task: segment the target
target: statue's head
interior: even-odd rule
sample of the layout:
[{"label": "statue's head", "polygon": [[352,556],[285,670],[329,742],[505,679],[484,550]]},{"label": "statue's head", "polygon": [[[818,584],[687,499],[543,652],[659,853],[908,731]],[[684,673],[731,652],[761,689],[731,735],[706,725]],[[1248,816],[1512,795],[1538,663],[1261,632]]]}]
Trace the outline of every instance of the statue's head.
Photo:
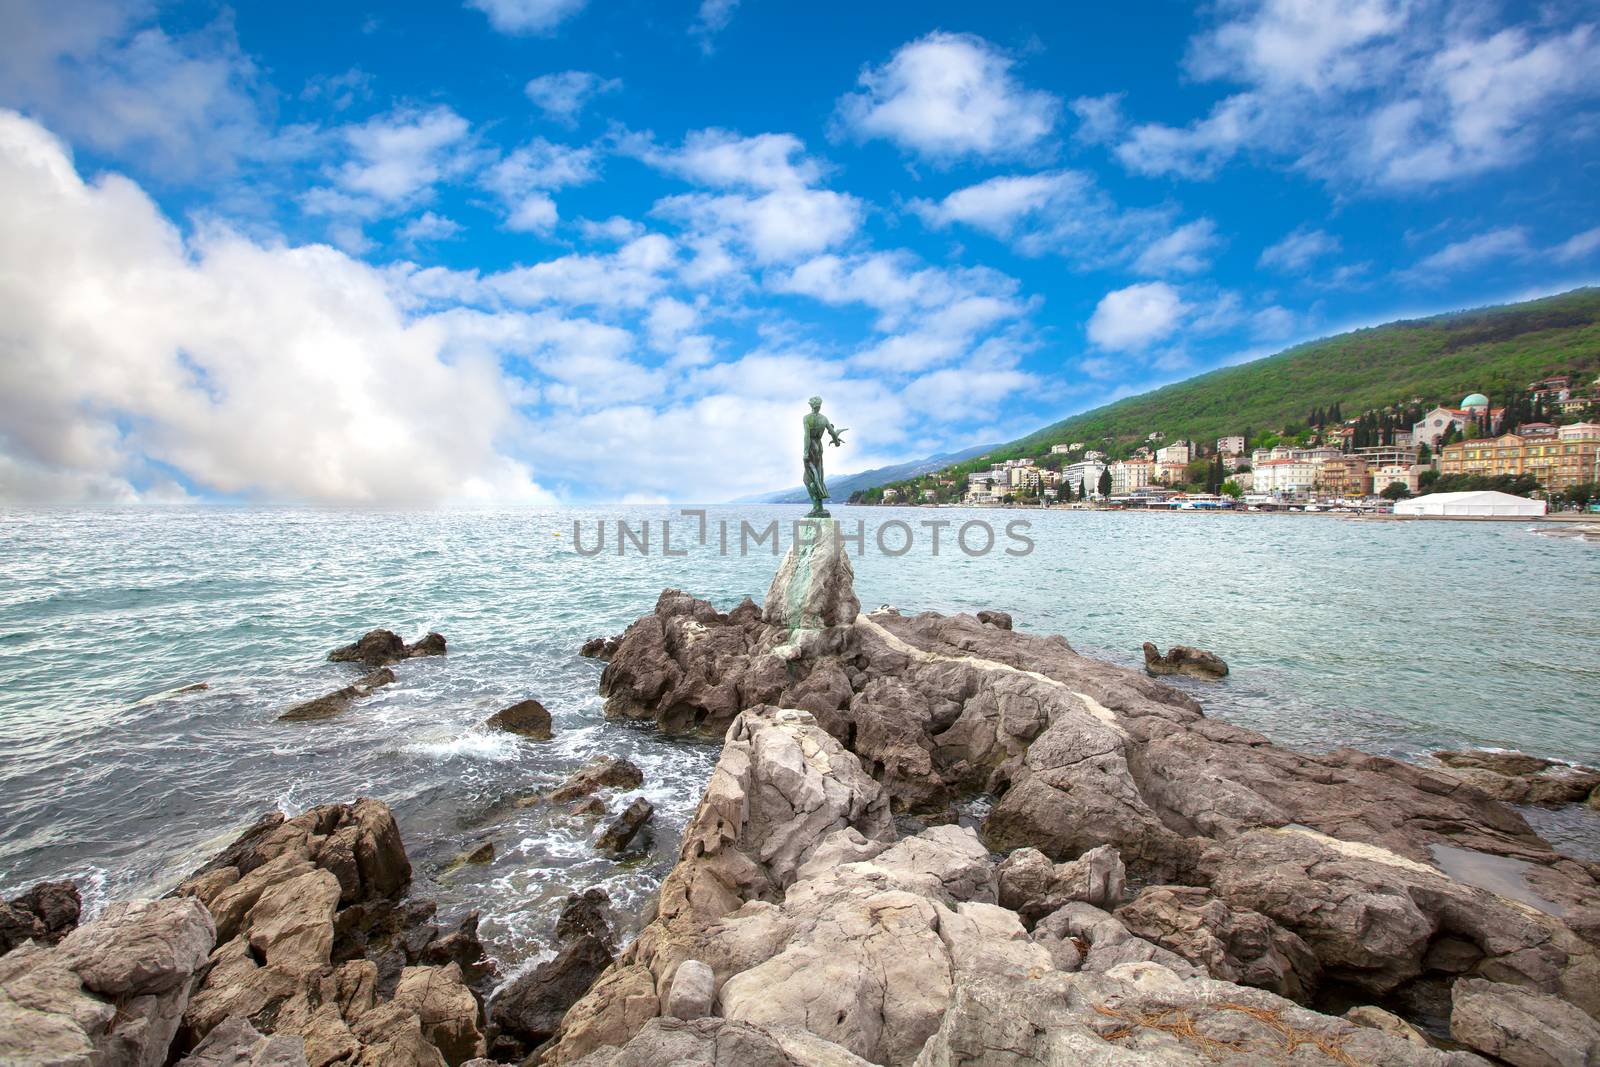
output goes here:
[{"label": "statue's head", "polygon": [[822,398],[819,396],[814,396],[809,399],[809,405],[813,411],[819,411],[822,404]]}]

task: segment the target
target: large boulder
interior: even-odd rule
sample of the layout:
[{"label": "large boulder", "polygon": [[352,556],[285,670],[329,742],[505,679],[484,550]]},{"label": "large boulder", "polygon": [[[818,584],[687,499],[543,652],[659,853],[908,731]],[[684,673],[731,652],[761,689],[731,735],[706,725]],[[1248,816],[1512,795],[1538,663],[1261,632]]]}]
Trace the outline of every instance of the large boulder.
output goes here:
[{"label": "large boulder", "polygon": [[485,723],[487,728],[507,731],[535,740],[549,740],[552,735],[552,722],[550,714],[539,701],[527,699],[511,705],[495,713]]},{"label": "large boulder", "polygon": [[1475,751],[1435,751],[1434,756],[1455,776],[1497,799],[1511,803],[1530,804],[1550,807],[1583,802],[1600,786],[1600,770],[1582,766],[1566,764],[1519,752]]},{"label": "large boulder", "polygon": [[836,519],[805,520],[796,524],[796,539],[785,555],[769,587],[761,615],[767,624],[791,630],[819,630],[853,624],[860,611],[860,604],[853,590],[853,568]]},{"label": "large boulder", "polygon": [[263,1036],[246,1019],[233,1017],[218,1025],[189,1055],[178,1062],[177,1067],[309,1067],[305,1055],[305,1040],[298,1036],[278,1034]]},{"label": "large boulder", "polygon": [[1600,1062],[1600,1025],[1594,1018],[1559,998],[1518,987],[1466,977],[1453,984],[1450,1034],[1456,1041],[1517,1067],[1589,1067]]},{"label": "large boulder", "polygon": [[564,803],[588,796],[602,789],[624,790],[637,788],[643,784],[643,774],[638,766],[625,758],[601,755],[594,757],[560,784],[539,798],[550,803]]},{"label": "large boulder", "polygon": [[9,902],[0,902],[0,956],[30,939],[50,946],[58,942],[75,928],[81,913],[81,897],[75,885],[69,881],[39,882]]},{"label": "large boulder", "polygon": [[653,816],[654,808],[650,801],[643,797],[636,797],[623,812],[619,815],[603,830],[596,843],[596,848],[601,851],[614,853],[623,851]]}]

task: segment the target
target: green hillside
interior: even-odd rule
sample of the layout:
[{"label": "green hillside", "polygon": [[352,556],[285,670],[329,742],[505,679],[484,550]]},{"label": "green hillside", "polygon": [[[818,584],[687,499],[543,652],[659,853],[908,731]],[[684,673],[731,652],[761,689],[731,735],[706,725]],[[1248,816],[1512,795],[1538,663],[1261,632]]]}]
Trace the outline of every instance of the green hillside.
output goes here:
[{"label": "green hillside", "polygon": [[1600,373],[1600,288],[1586,288],[1534,301],[1390,323],[1303,344],[1267,358],[1218,370],[1073,416],[940,473],[964,474],[1003,459],[1044,456],[1052,444],[1082,441],[1118,458],[1159,430],[1168,441],[1186,438],[1209,444],[1221,435],[1304,426],[1310,409],[1338,404],[1345,417],[1412,402],[1456,404],[1468,392],[1481,391],[1496,399],[1550,374],[1573,373],[1586,382]]}]

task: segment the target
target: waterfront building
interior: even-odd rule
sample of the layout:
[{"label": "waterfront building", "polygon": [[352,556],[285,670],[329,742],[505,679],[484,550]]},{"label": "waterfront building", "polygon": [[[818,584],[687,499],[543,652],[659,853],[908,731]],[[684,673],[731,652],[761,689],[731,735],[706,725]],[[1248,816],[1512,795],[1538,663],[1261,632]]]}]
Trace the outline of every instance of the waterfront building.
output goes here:
[{"label": "waterfront building", "polygon": [[1546,513],[1546,502],[1493,491],[1470,491],[1432,494],[1397,502],[1394,511],[1397,516],[1430,517],[1538,517]]},{"label": "waterfront building", "polygon": [[1076,492],[1081,483],[1090,495],[1097,496],[1100,477],[1106,466],[1103,462],[1087,459],[1062,467],[1061,477],[1065,485]]},{"label": "waterfront building", "polygon": [[1480,393],[1473,393],[1464,398],[1459,408],[1436,407],[1425,414],[1422,419],[1413,425],[1410,445],[1426,444],[1436,451],[1439,441],[1452,426],[1464,434],[1468,426],[1486,423],[1488,432],[1492,434],[1499,429],[1504,414],[1504,408],[1492,408],[1486,396]]},{"label": "waterfront building", "polygon": [[1440,455],[1440,470],[1443,475],[1476,475],[1491,476],[1531,474],[1547,492],[1558,492],[1580,483],[1600,480],[1600,423],[1580,423],[1554,429],[1553,433],[1535,425],[1533,433],[1515,432],[1495,438],[1458,442],[1445,448]]},{"label": "waterfront building", "polygon": [[1319,493],[1343,496],[1364,495],[1370,484],[1367,460],[1360,455],[1341,455],[1320,464],[1316,472],[1315,487]]},{"label": "waterfront building", "polygon": [[1170,485],[1184,483],[1187,475],[1188,462],[1170,461],[1155,463],[1157,480]]},{"label": "waterfront building", "polygon": [[1268,459],[1253,466],[1253,490],[1257,492],[1283,495],[1309,492],[1315,487],[1319,464],[1310,460],[1287,457],[1276,459]]},{"label": "waterfront building", "polygon": [[1129,460],[1113,462],[1109,467],[1112,477],[1112,496],[1126,496],[1141,488],[1150,485],[1154,479],[1154,464],[1147,461]]},{"label": "waterfront building", "polygon": [[1370,469],[1391,466],[1412,466],[1418,463],[1418,450],[1412,446],[1386,445],[1367,447],[1355,450],[1352,454],[1363,458]]},{"label": "waterfront building", "polygon": [[1379,495],[1392,484],[1397,482],[1405,486],[1408,491],[1414,493],[1419,489],[1420,467],[1400,464],[1390,464],[1374,467],[1370,473],[1370,490],[1375,495]]}]

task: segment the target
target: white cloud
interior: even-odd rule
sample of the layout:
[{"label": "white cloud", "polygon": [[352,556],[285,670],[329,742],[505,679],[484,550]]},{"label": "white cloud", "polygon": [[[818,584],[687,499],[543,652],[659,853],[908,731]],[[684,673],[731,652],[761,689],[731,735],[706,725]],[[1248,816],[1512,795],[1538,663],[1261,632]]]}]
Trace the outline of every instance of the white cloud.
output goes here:
[{"label": "white cloud", "polygon": [[[1127,261],[1132,248],[1149,244],[1166,235],[1174,218],[1170,208],[1121,211],[1087,173],[1071,170],[1057,170],[1024,175],[1000,176],[954,191],[939,201],[915,200],[909,206],[929,226],[967,225],[1006,241],[1023,255],[1061,254],[1081,266],[1103,266]],[[1205,235],[1202,230],[1192,230],[1182,240],[1193,241]]]},{"label": "white cloud", "polygon": [[570,70],[540,76],[532,79],[525,86],[525,95],[551,120],[569,126],[575,125],[582,111],[595,96],[619,91],[622,87],[621,79],[607,79],[588,71]]},{"label": "white cloud", "polygon": [[135,184],[112,174],[85,185],[59,141],[14,111],[0,113],[0,315],[5,319],[11,357],[0,362],[1,496],[131,498],[156,462],[207,492],[334,502],[430,501],[487,497],[549,499],[523,464],[499,448],[518,425],[500,369],[491,359],[444,357],[448,333],[435,318],[410,318],[391,301],[385,275],[326,246],[261,245],[227,229],[206,229],[187,241]]},{"label": "white cloud", "polygon": [[1089,340],[1098,347],[1126,351],[1141,350],[1171,335],[1191,309],[1184,303],[1176,289],[1164,282],[1148,282],[1107,293],[1099,302],[1087,326]]},{"label": "white cloud", "polygon": [[712,128],[691,132],[680,149],[663,150],[648,142],[642,142],[636,150],[642,160],[659,169],[707,186],[761,190],[788,189],[812,185],[821,178],[822,168],[816,161],[806,156],[804,142],[790,133],[768,133],[746,137],[724,130]]},{"label": "white cloud", "polygon": [[526,267],[518,267],[489,276],[484,283],[488,289],[510,303],[529,306],[552,303],[575,306],[644,307],[667,286],[666,274],[674,262],[673,242],[660,234],[650,234],[631,241],[614,253],[593,255],[574,254]]},{"label": "white cloud", "polygon": [[448,107],[438,106],[425,110],[403,107],[339,131],[346,148],[346,160],[329,171],[335,186],[313,188],[299,198],[303,209],[312,214],[345,215],[368,218],[408,209],[431,199],[436,185],[465,173],[475,162],[468,122]]},{"label": "white cloud", "polygon": [[987,158],[1014,157],[1035,147],[1053,130],[1060,102],[1048,93],[1024,89],[1011,74],[1014,60],[982,37],[935,32],[900,47],[884,66],[865,69],[858,80],[862,91],[841,98],[837,113],[846,129],[859,139],[885,138],[928,159],[944,163],[969,155]]},{"label": "white cloud", "polygon": [[272,131],[260,103],[259,72],[239,47],[229,19],[175,37],[149,21],[153,8],[107,0],[79,0],[68,8],[38,0],[12,0],[4,6],[5,33],[0,34],[0,99],[37,115],[77,143],[138,165],[169,185],[231,174],[242,161],[276,160],[303,151],[299,130]]},{"label": "white cloud", "polygon": [[757,196],[741,195],[684,194],[657,201],[652,213],[681,222],[698,237],[711,239],[720,245],[738,244],[760,264],[784,263],[834,247],[852,236],[861,224],[862,202],[850,195],[819,189],[783,188]]},{"label": "white cloud", "polygon": [[1313,261],[1339,251],[1341,247],[1340,239],[1322,230],[1302,225],[1262,252],[1258,261],[1258,266],[1293,273],[1303,272]]},{"label": "white cloud", "polygon": [[578,13],[586,6],[587,0],[467,0],[467,6],[484,12],[495,29],[503,33],[516,35],[545,33],[552,30],[563,21]]},{"label": "white cloud", "polygon": [[402,238],[413,243],[447,239],[456,235],[461,231],[460,225],[452,219],[438,215],[431,211],[427,211],[407,222],[399,231]]},{"label": "white cloud", "polygon": [[1570,128],[1571,106],[1600,96],[1592,71],[1600,67],[1600,33],[1593,24],[1563,25],[1556,9],[1525,26],[1496,25],[1492,8],[1394,0],[1356,0],[1347,4],[1320,4],[1297,0],[1234,0],[1217,8],[1224,16],[1216,27],[1194,40],[1188,66],[1193,77],[1241,82],[1242,89],[1215,104],[1207,116],[1183,126],[1143,123],[1125,133],[1114,151],[1134,172],[1208,178],[1241,153],[1282,159],[1329,182],[1402,188],[1437,184],[1507,167],[1527,160],[1542,141]]},{"label": "white cloud", "polygon": [[690,34],[699,40],[702,50],[708,54],[713,50],[711,39],[728,26],[741,0],[701,0],[696,17],[691,27]]},{"label": "white cloud", "polygon": [[1075,135],[1078,139],[1089,143],[1102,144],[1114,138],[1124,124],[1122,109],[1123,93],[1112,93],[1094,97],[1079,97],[1068,104],[1079,121],[1079,127]]},{"label": "white cloud", "polygon": [[1492,230],[1452,243],[1420,260],[1411,270],[1411,274],[1420,277],[1435,276],[1473,268],[1489,262],[1519,259],[1533,251],[1524,228],[1514,226]]},{"label": "white cloud", "polygon": [[552,143],[542,138],[537,139],[513,151],[486,170],[481,178],[483,186],[499,197],[507,211],[506,228],[521,232],[541,232],[552,228],[558,220],[557,206],[548,191],[589,182],[596,176],[595,152],[589,148],[576,148]]},{"label": "white cloud", "polygon": [[1195,273],[1205,270],[1210,263],[1207,253],[1219,243],[1214,222],[1207,217],[1179,227],[1148,245],[1135,262],[1133,269],[1142,274],[1161,275],[1176,273]]},{"label": "white cloud", "polygon": [[1600,250],[1600,227],[1596,227],[1577,234],[1558,245],[1551,251],[1552,257],[1563,263],[1577,261],[1593,255]]}]

